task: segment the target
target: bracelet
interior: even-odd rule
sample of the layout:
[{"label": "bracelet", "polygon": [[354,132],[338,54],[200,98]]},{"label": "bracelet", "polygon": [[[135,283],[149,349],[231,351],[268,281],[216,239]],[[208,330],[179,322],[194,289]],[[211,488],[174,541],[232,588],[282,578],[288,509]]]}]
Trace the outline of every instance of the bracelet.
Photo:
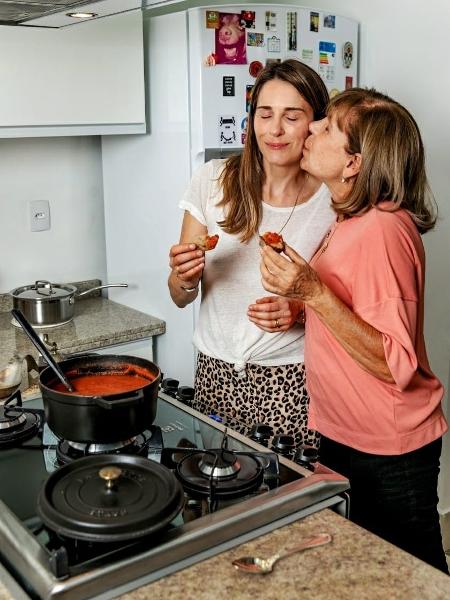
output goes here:
[{"label": "bracelet", "polygon": [[304,325],[306,319],[305,310],[303,307],[299,312],[297,318],[297,322],[302,325]]},{"label": "bracelet", "polygon": [[182,289],[187,292],[192,292],[197,290],[198,288],[198,283],[196,286],[192,287],[188,287],[180,286],[181,288]]}]

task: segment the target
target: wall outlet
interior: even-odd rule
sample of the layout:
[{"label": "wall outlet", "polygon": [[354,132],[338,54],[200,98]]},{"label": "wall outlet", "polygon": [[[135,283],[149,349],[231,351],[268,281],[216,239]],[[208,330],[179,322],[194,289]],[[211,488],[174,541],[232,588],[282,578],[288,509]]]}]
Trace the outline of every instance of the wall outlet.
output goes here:
[{"label": "wall outlet", "polygon": [[30,220],[30,228],[32,232],[50,230],[50,211],[49,202],[46,200],[37,200],[29,202]]}]

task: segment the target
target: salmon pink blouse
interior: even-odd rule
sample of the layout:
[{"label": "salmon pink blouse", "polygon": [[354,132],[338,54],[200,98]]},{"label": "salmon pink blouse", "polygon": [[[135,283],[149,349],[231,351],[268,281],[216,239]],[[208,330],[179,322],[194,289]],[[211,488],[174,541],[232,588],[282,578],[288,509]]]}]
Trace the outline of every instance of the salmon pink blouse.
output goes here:
[{"label": "salmon pink blouse", "polygon": [[[383,455],[396,455],[415,450],[440,437],[448,429],[441,407],[443,387],[430,368],[426,352],[423,331],[425,256],[420,235],[407,211],[388,212],[373,208],[368,213],[335,224],[329,235],[325,251],[319,250],[310,263],[334,294],[365,321],[382,333],[385,356],[395,383],[386,383],[367,372],[355,362],[311,309],[306,308],[305,360],[308,390],[310,395],[309,427],[336,441],[364,452]],[[386,209],[391,204],[386,202],[380,206]]]}]

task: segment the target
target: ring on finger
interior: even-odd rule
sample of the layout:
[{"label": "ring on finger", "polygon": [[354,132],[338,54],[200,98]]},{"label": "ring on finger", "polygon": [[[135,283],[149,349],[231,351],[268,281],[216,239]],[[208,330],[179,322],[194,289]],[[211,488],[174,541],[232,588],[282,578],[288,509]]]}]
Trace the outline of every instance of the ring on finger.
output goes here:
[{"label": "ring on finger", "polygon": [[278,318],[277,320],[276,318],[275,323],[276,328],[280,328],[281,325],[280,324]]}]

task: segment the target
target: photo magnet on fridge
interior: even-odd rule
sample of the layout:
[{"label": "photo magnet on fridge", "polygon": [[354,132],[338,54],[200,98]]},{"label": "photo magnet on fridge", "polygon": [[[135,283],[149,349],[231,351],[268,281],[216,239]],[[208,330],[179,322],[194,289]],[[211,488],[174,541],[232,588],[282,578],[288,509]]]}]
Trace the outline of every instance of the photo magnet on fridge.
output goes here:
[{"label": "photo magnet on fridge", "polygon": [[251,32],[247,32],[247,46],[259,47],[263,47],[264,45],[264,34],[260,33]]},{"label": "photo magnet on fridge", "polygon": [[249,113],[250,109],[251,99],[251,95],[253,87],[253,85],[246,84],[246,112]]},{"label": "photo magnet on fridge", "polygon": [[269,31],[276,31],[277,29],[277,13],[270,11],[266,11],[265,14],[265,22],[266,30]]},{"label": "photo magnet on fridge", "polygon": [[325,14],[323,20],[323,27],[335,29],[335,22],[336,18],[335,15]]},{"label": "photo magnet on fridge", "polygon": [[350,68],[351,65],[353,60],[353,45],[350,41],[346,41],[343,46],[342,53],[343,66],[346,68]]},{"label": "photo magnet on fridge", "polygon": [[241,25],[246,28],[255,28],[255,12],[253,11],[241,11]]},{"label": "photo magnet on fridge", "polygon": [[218,29],[219,27],[219,13],[220,12],[216,11],[207,10],[206,13],[206,28],[213,29]]},{"label": "photo magnet on fridge", "polygon": [[240,13],[219,13],[220,27],[215,32],[215,46],[216,64],[247,64],[245,37],[245,30],[240,21],[241,17]]},{"label": "photo magnet on fridge", "polygon": [[317,12],[310,12],[310,31],[313,32],[318,32],[319,30],[319,13]]},{"label": "photo magnet on fridge", "polygon": [[345,79],[345,89],[351,89],[353,86],[353,77],[351,76],[346,76]]},{"label": "photo magnet on fridge", "polygon": [[287,51],[297,51],[297,12],[287,12]]}]

